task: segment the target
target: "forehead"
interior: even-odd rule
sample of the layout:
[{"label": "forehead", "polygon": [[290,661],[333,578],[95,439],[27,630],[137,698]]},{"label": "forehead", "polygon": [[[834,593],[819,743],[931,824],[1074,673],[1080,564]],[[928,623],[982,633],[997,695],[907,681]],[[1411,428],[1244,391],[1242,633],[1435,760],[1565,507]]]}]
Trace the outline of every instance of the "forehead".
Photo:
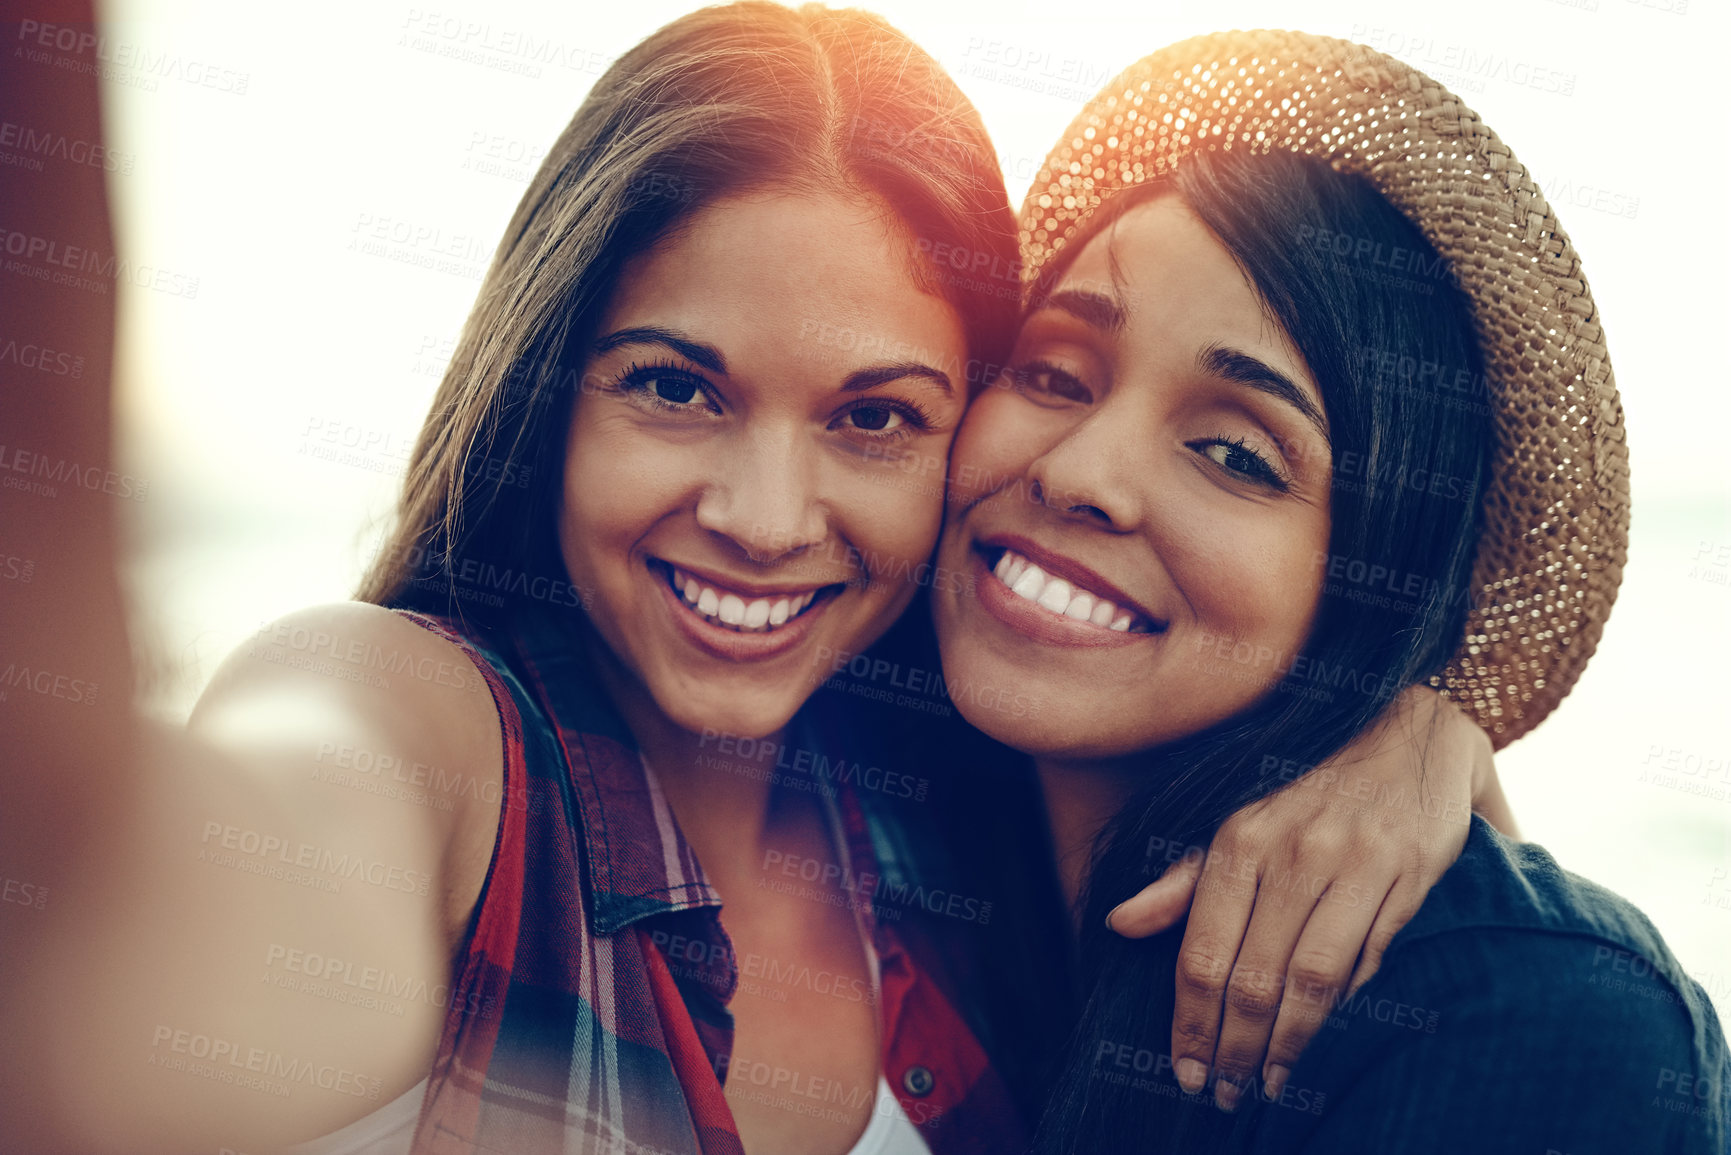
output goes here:
[{"label": "forehead", "polygon": [[817,360],[845,360],[848,350],[883,351],[894,346],[949,350],[966,343],[960,319],[949,303],[924,291],[913,276],[913,243],[888,208],[869,199],[826,194],[775,195],[759,194],[721,199],[695,212],[659,244],[627,261],[605,315],[604,328],[649,318],[749,352],[753,344],[795,345]]},{"label": "forehead", "polygon": [[1226,248],[1177,195],[1169,193],[1140,200],[1094,231],[1054,288],[1077,289],[1119,296],[1133,321],[1176,311],[1233,321],[1247,309],[1259,317],[1263,311],[1259,297]]},{"label": "forehead", "polygon": [[1178,341],[1188,349],[1223,343],[1260,357],[1277,355],[1309,381],[1302,357],[1280,325],[1269,314],[1248,276],[1223,244],[1177,195],[1169,193],[1143,200],[1123,211],[1089,238],[1052,289],[1104,294],[1121,302],[1126,320],[1122,339],[1131,344]]}]

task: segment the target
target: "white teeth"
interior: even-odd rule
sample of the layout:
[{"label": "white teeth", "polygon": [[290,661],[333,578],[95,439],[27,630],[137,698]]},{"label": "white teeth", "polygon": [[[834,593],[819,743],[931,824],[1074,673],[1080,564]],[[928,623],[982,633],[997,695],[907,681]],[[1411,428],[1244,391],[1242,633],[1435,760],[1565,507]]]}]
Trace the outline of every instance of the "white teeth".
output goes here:
[{"label": "white teeth", "polygon": [[681,570],[669,566],[672,586],[697,613],[742,631],[763,632],[782,626],[812,604],[819,591],[813,590],[801,595],[757,598],[749,601],[737,594],[721,593]]},{"label": "white teeth", "polygon": [[1050,578],[1036,600],[1039,605],[1056,613],[1064,613],[1071,599],[1073,589],[1068,582],[1058,578]]},{"label": "white teeth", "polygon": [[1028,600],[1036,600],[1045,583],[1045,576],[1039,568],[1029,562],[1011,585],[1012,591]]},{"label": "white teeth", "polygon": [[1051,576],[1022,556],[1006,550],[993,567],[994,575],[1020,597],[1034,602],[1049,611],[1077,621],[1087,621],[1096,626],[1122,632],[1130,630],[1135,616],[1130,611],[1122,610],[1114,603],[1076,587],[1067,580]]}]

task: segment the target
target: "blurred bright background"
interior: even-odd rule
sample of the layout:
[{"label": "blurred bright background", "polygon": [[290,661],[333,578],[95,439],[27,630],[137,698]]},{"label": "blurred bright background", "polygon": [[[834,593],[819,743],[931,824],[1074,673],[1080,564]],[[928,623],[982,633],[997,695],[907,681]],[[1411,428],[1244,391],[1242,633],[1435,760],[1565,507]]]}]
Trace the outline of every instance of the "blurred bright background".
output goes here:
[{"label": "blurred bright background", "polygon": [[[691,4],[646,0],[630,4],[461,2],[436,6],[318,1],[290,8],[169,0],[117,0],[104,8],[113,65],[105,87],[117,226],[123,256],[176,275],[123,293],[120,365],[123,463],[149,493],[128,507],[133,538],[129,582],[149,708],[182,718],[218,661],[264,621],[305,604],[348,597],[379,536],[411,445],[487,260],[529,176],[598,75],[617,54]],[[1428,70],[1462,95],[1533,170],[1581,251],[1606,328],[1627,414],[1635,491],[1633,542],[1624,587],[1598,655],[1570,698],[1540,730],[1499,755],[1499,769],[1527,837],[1643,908],[1731,1023],[1731,448],[1731,384],[1719,346],[1731,321],[1723,105],[1724,6],[1698,0],[1459,0],[1445,5],[1356,0],[1023,3],[878,0],[870,3],[950,67],[997,139],[1012,198],[1018,205],[1043,155],[1087,96],[1130,61],[1179,37],[1230,27],[1293,27],[1360,40]]]}]

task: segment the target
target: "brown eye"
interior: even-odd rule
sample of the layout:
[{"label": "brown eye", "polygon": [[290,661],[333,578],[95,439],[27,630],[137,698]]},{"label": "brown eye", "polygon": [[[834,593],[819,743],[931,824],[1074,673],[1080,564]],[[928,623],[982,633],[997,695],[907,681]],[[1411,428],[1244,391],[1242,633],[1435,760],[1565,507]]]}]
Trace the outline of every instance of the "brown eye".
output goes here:
[{"label": "brown eye", "polygon": [[637,404],[673,417],[691,416],[706,412],[716,416],[722,412],[711,390],[700,377],[689,371],[672,365],[632,365],[618,382],[617,388]]},{"label": "brown eye", "polygon": [[890,422],[903,420],[900,415],[887,407],[875,406],[855,408],[848,416],[856,428],[872,431],[883,431],[894,427]]},{"label": "brown eye", "polygon": [[653,387],[657,396],[663,400],[671,403],[684,404],[690,402],[696,394],[697,388],[696,383],[687,378],[668,376],[654,378]]},{"label": "brown eye", "polygon": [[832,419],[829,429],[865,435],[868,440],[892,441],[912,436],[933,427],[929,415],[915,403],[909,400],[866,401],[845,410]]},{"label": "brown eye", "polygon": [[1248,481],[1281,490],[1289,489],[1289,483],[1263,456],[1241,441],[1221,439],[1211,439],[1192,443],[1191,447],[1226,471]]},{"label": "brown eye", "polygon": [[1038,400],[1050,401],[1055,400],[1086,404],[1094,399],[1089,387],[1073,375],[1053,365],[1043,362],[1031,362],[1014,370],[1015,385],[1018,390]]}]

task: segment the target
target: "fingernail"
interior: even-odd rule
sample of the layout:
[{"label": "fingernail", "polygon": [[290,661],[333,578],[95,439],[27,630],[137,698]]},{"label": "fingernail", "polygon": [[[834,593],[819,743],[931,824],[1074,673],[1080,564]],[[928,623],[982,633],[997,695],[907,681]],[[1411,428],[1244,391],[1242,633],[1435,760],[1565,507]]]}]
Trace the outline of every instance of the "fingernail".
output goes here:
[{"label": "fingernail", "polygon": [[1237,1108],[1241,1092],[1237,1084],[1226,1078],[1221,1077],[1216,1079],[1215,1088],[1215,1101],[1218,1108],[1223,1111],[1229,1113],[1234,1112]]},{"label": "fingernail", "polygon": [[1273,1101],[1278,1099],[1290,1074],[1290,1069],[1279,1065],[1270,1065],[1265,1073],[1264,1088],[1264,1095],[1266,1099]]},{"label": "fingernail", "polygon": [[1109,911],[1106,917],[1106,923],[1107,929],[1117,931],[1113,924],[1115,916],[1125,903],[1120,903]]},{"label": "fingernail", "polygon": [[1207,1079],[1207,1069],[1199,1062],[1193,1059],[1185,1058],[1178,1061],[1174,1068],[1176,1077],[1181,1086],[1187,1093],[1194,1094],[1202,1089]]}]

